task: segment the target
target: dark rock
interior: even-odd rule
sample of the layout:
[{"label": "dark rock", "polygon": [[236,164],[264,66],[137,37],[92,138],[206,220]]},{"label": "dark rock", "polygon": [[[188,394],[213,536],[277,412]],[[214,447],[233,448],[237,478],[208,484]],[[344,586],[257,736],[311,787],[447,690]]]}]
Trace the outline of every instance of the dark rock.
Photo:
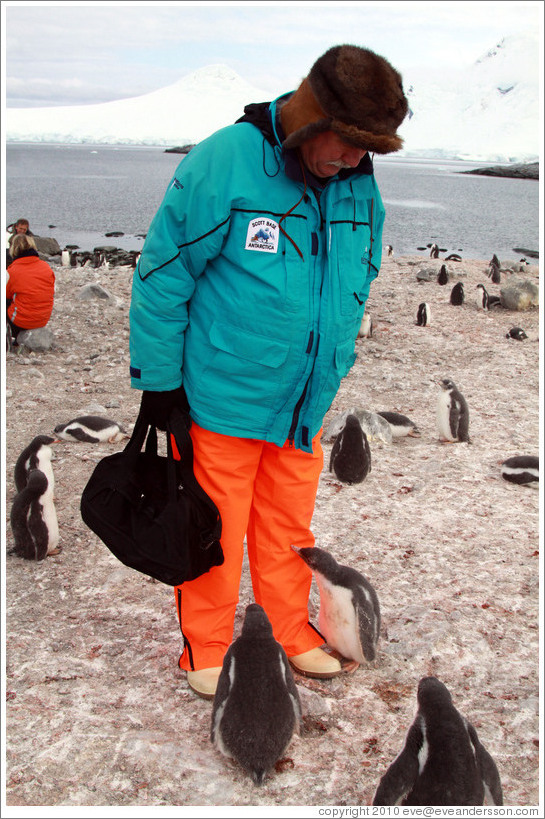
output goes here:
[{"label": "dark rock", "polygon": [[515,247],[517,248],[513,248],[514,252],[522,254],[531,258],[535,258],[538,259],[539,257],[539,251],[529,249],[521,248]]},{"label": "dark rock", "polygon": [[33,237],[36,244],[36,248],[39,254],[48,257],[60,254],[61,253],[61,249],[56,239],[49,237],[42,237],[35,235]]},{"label": "dark rock", "polygon": [[524,163],[508,165],[500,165],[481,168],[468,171],[459,172],[464,174],[479,175],[502,177],[539,180],[539,162],[532,163]]},{"label": "dark rock", "polygon": [[187,145],[174,147],[165,149],[165,153],[185,154],[189,153],[191,149],[195,147],[195,144],[189,144]]},{"label": "dark rock", "polygon": [[120,231],[111,231],[113,232],[109,232],[105,233],[105,236],[108,237],[117,237],[124,236],[124,233]]}]

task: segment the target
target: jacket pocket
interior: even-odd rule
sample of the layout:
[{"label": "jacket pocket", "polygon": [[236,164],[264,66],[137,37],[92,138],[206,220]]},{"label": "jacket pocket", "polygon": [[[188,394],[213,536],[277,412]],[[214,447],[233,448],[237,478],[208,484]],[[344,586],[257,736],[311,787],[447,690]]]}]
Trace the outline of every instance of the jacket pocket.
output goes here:
[{"label": "jacket pocket", "polygon": [[271,368],[277,368],[286,360],[289,349],[288,344],[229,325],[214,322],[210,330],[210,340],[214,347],[230,355],[248,362],[253,362]]}]

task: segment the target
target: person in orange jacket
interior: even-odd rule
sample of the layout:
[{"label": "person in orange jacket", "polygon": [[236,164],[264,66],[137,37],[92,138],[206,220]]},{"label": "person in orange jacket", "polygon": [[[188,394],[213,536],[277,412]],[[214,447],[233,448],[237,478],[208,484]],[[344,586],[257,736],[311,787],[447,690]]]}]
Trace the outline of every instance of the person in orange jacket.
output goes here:
[{"label": "person in orange jacket", "polygon": [[16,345],[17,335],[23,330],[39,328],[46,326],[51,316],[54,303],[55,275],[51,267],[39,257],[34,239],[25,232],[14,236],[10,250],[13,260],[7,268],[8,279],[6,284],[7,320]]}]

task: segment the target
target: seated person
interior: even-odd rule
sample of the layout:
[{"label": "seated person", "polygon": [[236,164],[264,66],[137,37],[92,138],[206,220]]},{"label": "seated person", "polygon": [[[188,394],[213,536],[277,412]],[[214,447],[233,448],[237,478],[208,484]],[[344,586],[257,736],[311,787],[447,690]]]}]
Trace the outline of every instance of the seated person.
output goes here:
[{"label": "seated person", "polygon": [[11,246],[12,261],[7,268],[6,298],[7,304],[7,321],[16,344],[17,335],[23,330],[44,327],[49,321],[54,303],[55,275],[51,267],[39,257],[34,239],[25,232],[14,236]]},{"label": "seated person", "polygon": [[10,264],[13,258],[11,254],[11,245],[14,239],[18,235],[25,234],[30,236],[34,235],[30,229],[28,219],[24,218],[20,218],[13,224],[9,225],[7,229],[8,231],[7,241],[8,249],[6,252],[6,265]]}]

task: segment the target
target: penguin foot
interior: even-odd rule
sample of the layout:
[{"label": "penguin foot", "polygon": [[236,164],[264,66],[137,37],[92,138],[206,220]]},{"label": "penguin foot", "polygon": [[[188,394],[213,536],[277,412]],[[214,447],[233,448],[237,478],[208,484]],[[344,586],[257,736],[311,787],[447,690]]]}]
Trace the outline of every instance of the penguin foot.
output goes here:
[{"label": "penguin foot", "polygon": [[342,672],[350,674],[355,672],[361,665],[358,661],[350,659],[345,657],[339,652],[335,649],[328,648],[327,653],[331,656],[335,658],[340,662],[341,666]]},{"label": "penguin foot", "polygon": [[320,648],[315,648],[301,654],[289,657],[289,661],[291,666],[295,671],[303,676],[319,679],[330,679],[340,675],[342,672],[341,662]]},{"label": "penguin foot", "polygon": [[60,545],[52,550],[47,552],[47,556],[53,556],[57,555],[62,551],[62,547]]},{"label": "penguin foot", "polygon": [[219,676],[223,667],[219,666],[193,671],[187,671],[187,681],[190,688],[201,698],[209,700],[214,699],[217,687]]}]

